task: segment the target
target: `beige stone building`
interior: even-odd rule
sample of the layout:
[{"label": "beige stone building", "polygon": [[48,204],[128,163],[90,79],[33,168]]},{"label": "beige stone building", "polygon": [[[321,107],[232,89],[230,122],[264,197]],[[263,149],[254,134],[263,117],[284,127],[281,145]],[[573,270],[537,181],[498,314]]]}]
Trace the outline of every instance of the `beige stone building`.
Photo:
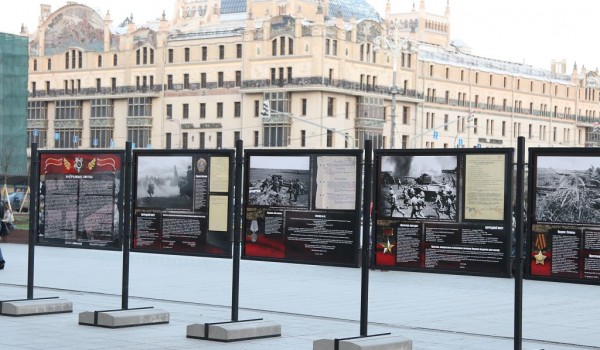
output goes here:
[{"label": "beige stone building", "polygon": [[379,148],[515,147],[517,136],[527,137],[527,146],[594,146],[598,140],[594,127],[600,120],[598,72],[587,72],[585,68],[568,70],[564,62],[556,62],[550,71],[526,65],[471,55],[468,47],[452,40],[450,3],[442,15],[428,13],[423,0],[409,13],[392,13],[389,1],[384,19],[364,0],[172,0],[175,7],[173,19],[163,16],[148,24],[137,24],[133,15],[116,23],[109,13],[99,14],[84,4],[69,3],[55,11],[42,4],[38,29],[30,34],[28,142],[36,141],[41,149],[80,148],[121,148],[130,140],[136,147],[167,148],[231,148],[239,137],[246,147],[331,148],[361,147],[368,138]]}]

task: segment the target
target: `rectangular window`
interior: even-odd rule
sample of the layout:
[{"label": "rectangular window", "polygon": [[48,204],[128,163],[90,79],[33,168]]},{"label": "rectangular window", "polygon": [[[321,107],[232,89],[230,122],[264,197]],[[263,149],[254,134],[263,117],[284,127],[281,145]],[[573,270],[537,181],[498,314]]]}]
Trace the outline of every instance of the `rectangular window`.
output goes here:
[{"label": "rectangular window", "polygon": [[141,147],[148,147],[151,143],[151,128],[143,126],[138,127],[134,127],[130,126],[127,131],[127,141],[132,142],[134,148]]},{"label": "rectangular window", "polygon": [[224,59],[225,55],[225,46],[223,45],[219,45],[219,59],[222,60]]},{"label": "rectangular window", "polygon": [[184,60],[185,62],[189,62],[190,60],[190,48],[184,48]]},{"label": "rectangular window", "polygon": [[[345,104],[345,119],[349,119],[350,109],[350,104],[351,103],[347,102]],[[384,121],[385,119],[385,114],[386,114],[384,109]]]},{"label": "rectangular window", "polygon": [[236,71],[235,74],[235,85],[236,87],[240,87],[241,85],[241,71]]},{"label": "rectangular window", "polygon": [[80,129],[57,129],[55,132],[55,141],[54,148],[75,148],[81,145],[81,134],[82,134]]},{"label": "rectangular window", "polygon": [[405,106],[403,106],[402,113],[402,124],[406,125],[409,124],[409,107]]},{"label": "rectangular window", "polygon": [[91,108],[90,109],[90,118],[114,118],[113,109],[114,111],[113,104],[113,99],[94,99],[90,101]]},{"label": "rectangular window", "polygon": [[173,88],[173,75],[167,75],[167,90],[172,90]]},{"label": "rectangular window", "polygon": [[166,133],[165,136],[165,148],[167,149],[171,149],[172,147],[172,134],[170,133]]},{"label": "rectangular window", "polygon": [[337,50],[338,52],[337,44],[337,40],[333,40],[332,43],[332,55],[337,56]]},{"label": "rectangular window", "polygon": [[529,139],[533,138],[533,126],[534,125],[530,124],[528,126],[528,137]]},{"label": "rectangular window", "polygon": [[328,55],[330,54],[330,39],[326,39],[325,42],[325,54]]},{"label": "rectangular window", "polygon": [[206,88],[207,86],[207,77],[206,73],[201,73],[201,88]]},{"label": "rectangular window", "polygon": [[110,148],[111,144],[111,140],[113,139],[113,131],[112,127],[91,127],[90,130],[90,148]]},{"label": "rectangular window", "polygon": [[204,103],[200,103],[200,113],[199,117],[202,119],[206,118],[206,104]]},{"label": "rectangular window", "polygon": [[328,96],[327,103],[327,116],[333,117],[334,115],[334,110],[335,98],[329,97]]},{"label": "rectangular window", "polygon": [[223,87],[224,85],[224,73],[222,72],[218,72],[218,87]]},{"label": "rectangular window", "polygon": [[288,146],[289,142],[290,132],[290,128],[288,124],[280,125],[282,124],[271,124],[263,127],[263,147],[284,147]]},{"label": "rectangular window", "polygon": [[172,104],[167,104],[166,107],[166,113],[167,119],[172,119]]},{"label": "rectangular window", "polygon": [[168,63],[173,63],[174,58],[174,54],[173,49],[169,49],[168,52]]},{"label": "rectangular window", "polygon": [[306,147],[306,132],[305,130],[301,130],[301,147]]},{"label": "rectangular window", "polygon": [[55,119],[59,120],[63,120],[82,119],[83,103],[82,101],[72,100],[57,100],[55,103]]},{"label": "rectangular window", "polygon": [[306,116],[307,112],[307,100],[306,98],[302,98],[301,101],[301,116]]},{"label": "rectangular window", "polygon": [[135,117],[140,116],[152,116],[152,98],[148,97],[135,97],[131,98],[128,98],[128,112],[127,116],[131,116]]},{"label": "rectangular window", "polygon": [[199,147],[200,149],[204,149],[206,148],[205,141],[205,132],[200,132],[199,135]]},{"label": "rectangular window", "polygon": [[254,146],[257,147],[259,146],[259,133],[258,131],[254,131],[253,135],[254,137]]},{"label": "rectangular window", "polygon": [[260,111],[260,101],[258,100],[254,100],[254,117],[259,117]]},{"label": "rectangular window", "polygon": [[238,131],[234,131],[234,142],[233,146],[235,147],[236,143],[240,138],[240,132]]},{"label": "rectangular window", "polygon": [[216,135],[216,147],[217,149],[221,149],[222,147],[222,132],[217,132]]},{"label": "rectangular window", "polygon": [[101,92],[101,80],[102,79],[98,78],[96,80],[96,92],[99,93]]},{"label": "rectangular window", "polygon": [[189,104],[185,103],[184,103],[182,107],[182,118],[185,119],[189,119]]},{"label": "rectangular window", "polygon": [[182,149],[188,149],[188,133],[186,132],[182,132]]},{"label": "rectangular window", "polygon": [[285,48],[286,44],[285,37],[280,37],[280,55],[285,55]]},{"label": "rectangular window", "polygon": [[327,132],[327,138],[326,142],[328,148],[333,147],[333,131],[328,129]]},{"label": "rectangular window", "polygon": [[202,61],[207,61],[207,48],[208,47],[204,46],[202,48]]},{"label": "rectangular window", "polygon": [[[111,78],[111,92],[114,93],[115,93],[117,89],[117,85],[116,78],[112,77],[114,78]],[[49,86],[49,81],[48,83],[48,88]]]},{"label": "rectangular window", "polygon": [[218,102],[217,105],[217,113],[216,117],[219,118],[223,118],[223,104],[222,102]]},{"label": "rectangular window", "polygon": [[237,44],[236,47],[236,57],[238,58],[242,58],[242,44]]},{"label": "rectangular window", "polygon": [[241,117],[241,102],[234,102],[234,117],[238,118]]},{"label": "rectangular window", "polygon": [[185,89],[189,89],[190,87],[189,78],[189,74],[184,74],[184,84],[183,88]]}]

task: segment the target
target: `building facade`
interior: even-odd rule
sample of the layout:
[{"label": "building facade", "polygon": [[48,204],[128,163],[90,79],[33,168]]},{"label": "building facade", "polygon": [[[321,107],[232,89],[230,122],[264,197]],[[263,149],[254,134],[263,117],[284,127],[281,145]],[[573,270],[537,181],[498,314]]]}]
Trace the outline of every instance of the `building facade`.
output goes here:
[{"label": "building facade", "polygon": [[25,136],[27,119],[26,115],[27,107],[28,41],[26,37],[4,33],[0,33],[0,173],[2,185],[9,183],[13,185],[26,183],[27,173],[26,137]]},{"label": "building facade", "polygon": [[595,126],[600,119],[598,73],[574,67],[569,73],[564,62],[557,62],[550,71],[526,65],[470,55],[469,48],[451,40],[450,4],[443,15],[427,14],[424,0],[409,13],[394,14],[388,1],[384,19],[364,0],[174,0],[174,17],[137,25],[132,16],[115,24],[109,13],[101,15],[85,5],[70,3],[53,12],[48,5],[42,5],[38,29],[30,35],[28,142],[36,141],[41,148],[123,148],[126,141],[148,148],[233,148],[236,139],[244,139],[244,147],[325,148],[360,148],[369,139],[378,148],[514,147],[518,136],[526,136],[528,146],[595,146],[598,141]]}]

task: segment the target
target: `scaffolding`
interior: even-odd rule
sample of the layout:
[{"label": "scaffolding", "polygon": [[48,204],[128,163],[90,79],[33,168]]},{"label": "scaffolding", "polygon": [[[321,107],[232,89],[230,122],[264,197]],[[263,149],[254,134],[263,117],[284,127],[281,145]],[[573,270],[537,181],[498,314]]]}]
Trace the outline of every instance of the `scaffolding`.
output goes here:
[{"label": "scaffolding", "polygon": [[[28,37],[4,33],[0,33],[0,170],[1,182],[4,186],[9,178],[17,176],[27,177],[27,103],[28,93],[27,88],[29,55],[28,54]],[[3,194],[2,199],[5,199]]]}]

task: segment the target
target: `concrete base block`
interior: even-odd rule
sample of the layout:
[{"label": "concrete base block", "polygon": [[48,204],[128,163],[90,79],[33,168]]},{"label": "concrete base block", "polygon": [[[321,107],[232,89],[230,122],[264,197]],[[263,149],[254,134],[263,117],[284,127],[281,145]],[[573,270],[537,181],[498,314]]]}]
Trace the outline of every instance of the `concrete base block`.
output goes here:
[{"label": "concrete base block", "polygon": [[79,324],[109,328],[118,328],[169,323],[170,314],[164,310],[149,308],[138,308],[140,309],[116,310],[112,310],[89,312],[83,312],[79,314]]},{"label": "concrete base block", "polygon": [[264,321],[260,320],[249,320],[234,322],[196,324],[188,325],[187,330],[187,337],[192,338],[216,341],[225,342],[229,342],[281,336],[281,326],[275,323]]},{"label": "concrete base block", "polygon": [[40,299],[28,299],[18,300],[0,301],[0,314],[8,316],[25,316],[40,315],[60,313],[68,313],[73,311],[73,307],[72,302],[63,299],[55,298],[44,298]]},{"label": "concrete base block", "polygon": [[412,340],[398,335],[384,334],[386,335],[376,335],[372,336],[338,339],[338,349],[335,348],[335,340],[331,339],[321,339],[313,342],[313,350],[412,350]]}]

